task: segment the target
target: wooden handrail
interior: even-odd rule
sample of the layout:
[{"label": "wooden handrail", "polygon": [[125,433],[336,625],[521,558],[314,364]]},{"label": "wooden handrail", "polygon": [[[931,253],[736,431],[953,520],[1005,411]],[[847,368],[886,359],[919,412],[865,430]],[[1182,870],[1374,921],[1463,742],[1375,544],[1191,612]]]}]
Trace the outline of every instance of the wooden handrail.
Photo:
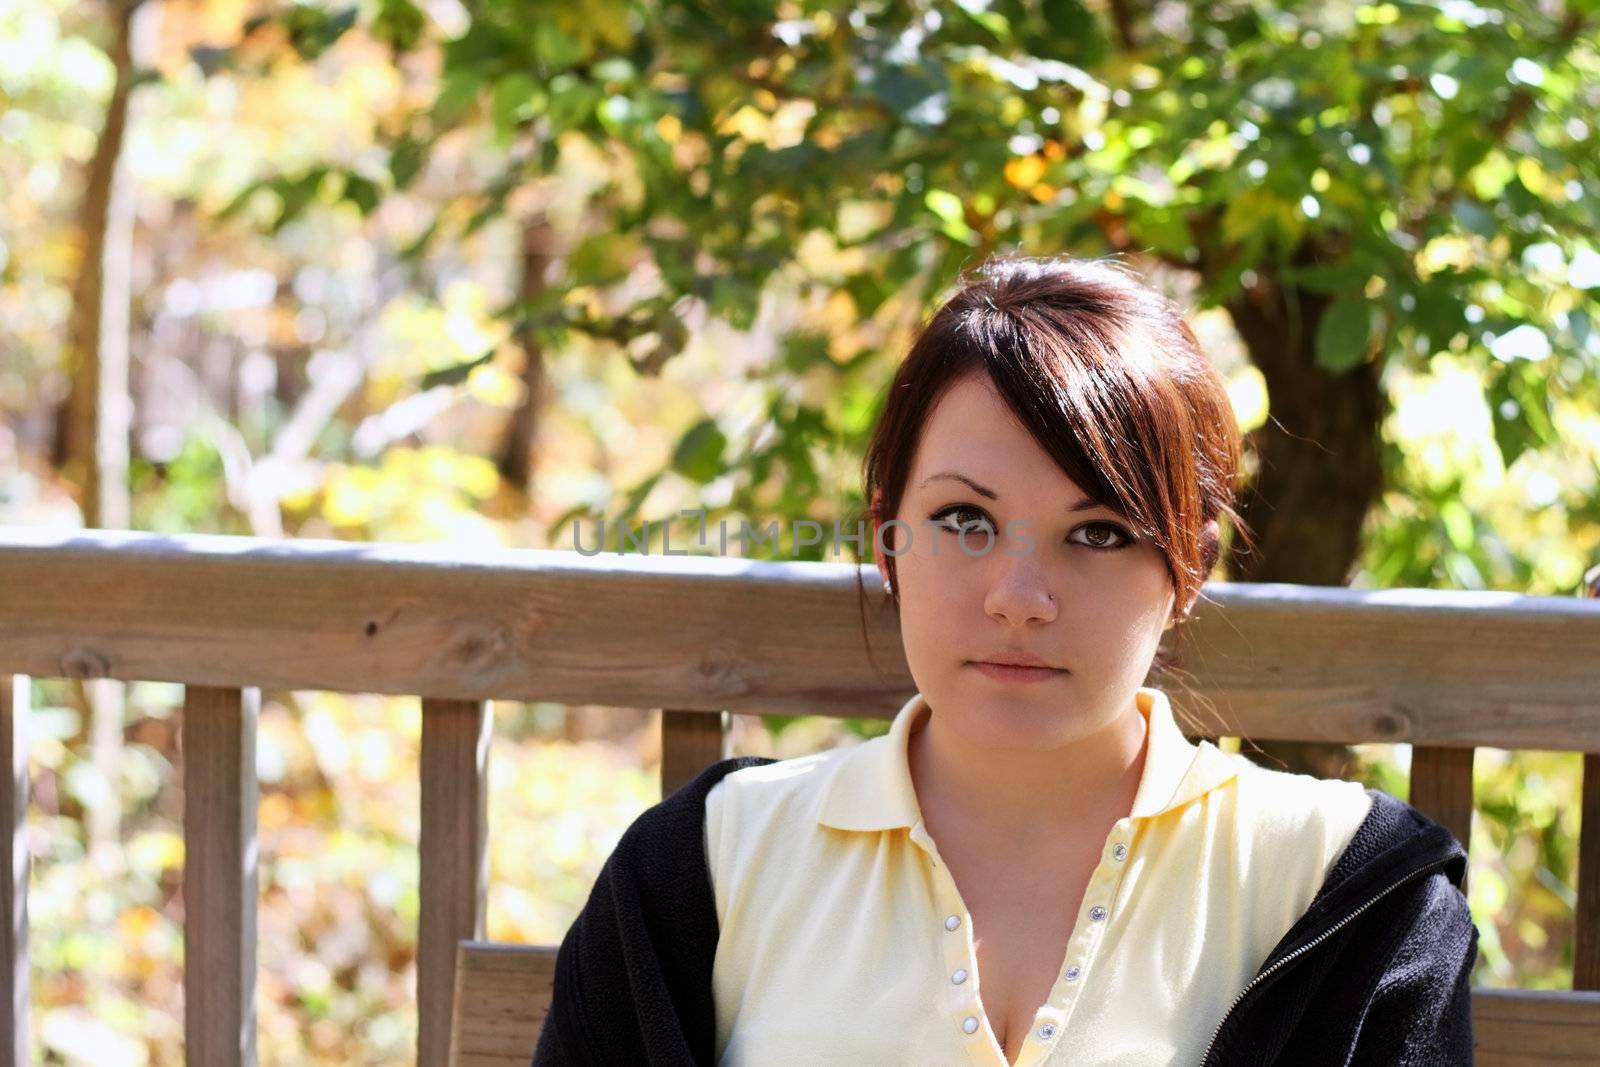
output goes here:
[{"label": "wooden handrail", "polygon": [[[207,808],[186,816],[188,987],[190,1061],[224,1065],[254,1063],[254,701],[260,688],[408,694],[424,701],[419,1062],[443,1064],[455,981],[453,943],[482,935],[486,824],[488,699],[662,708],[664,792],[727,752],[729,713],[890,717],[913,691],[894,616],[873,570],[849,564],[438,547],[0,528],[0,826],[0,839],[13,844],[0,879],[0,1022],[9,1022],[0,1067],[26,1062],[26,1024],[25,676],[174,681],[190,686],[184,710],[186,796]],[[1494,593],[1228,584],[1209,587],[1174,653],[1182,677],[1151,676],[1197,719],[1196,734],[1414,745],[1412,801],[1470,842],[1472,749],[1482,746],[1600,752],[1600,676],[1592,653],[1600,644],[1600,601]],[[1585,780],[1578,916],[1600,917],[1600,782]],[[1600,976],[1600,938],[1579,937],[1575,976]]]},{"label": "wooden handrail", "polygon": [[[0,646],[7,670],[43,677],[107,677],[209,685],[372,692],[463,700],[496,699],[743,713],[890,717],[914,688],[880,582],[868,579],[866,625],[875,662],[869,662],[861,637],[855,579],[876,572],[850,564],[511,550],[498,551],[229,537],[0,528]],[[1218,734],[1302,740],[1600,751],[1600,709],[1596,709],[1593,650],[1600,646],[1600,602],[1494,592],[1351,589],[1243,583],[1208,586],[1178,652],[1184,675],[1175,692],[1191,686],[1216,706]]]}]

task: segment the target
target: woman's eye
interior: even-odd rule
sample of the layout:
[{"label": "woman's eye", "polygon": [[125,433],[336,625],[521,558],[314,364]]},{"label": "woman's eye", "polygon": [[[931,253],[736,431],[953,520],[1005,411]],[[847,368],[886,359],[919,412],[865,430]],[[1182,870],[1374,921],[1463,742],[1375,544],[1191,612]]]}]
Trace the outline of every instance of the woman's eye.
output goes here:
[{"label": "woman's eye", "polygon": [[1082,544],[1093,549],[1113,551],[1128,547],[1134,542],[1135,538],[1117,525],[1107,522],[1096,522],[1086,524],[1072,533],[1076,534],[1085,532],[1086,540],[1074,542]]},{"label": "woman's eye", "polygon": [[994,535],[994,528],[982,511],[970,506],[954,506],[935,514],[932,518],[939,523],[939,528],[951,533],[960,533],[963,529],[969,535],[988,533]]}]

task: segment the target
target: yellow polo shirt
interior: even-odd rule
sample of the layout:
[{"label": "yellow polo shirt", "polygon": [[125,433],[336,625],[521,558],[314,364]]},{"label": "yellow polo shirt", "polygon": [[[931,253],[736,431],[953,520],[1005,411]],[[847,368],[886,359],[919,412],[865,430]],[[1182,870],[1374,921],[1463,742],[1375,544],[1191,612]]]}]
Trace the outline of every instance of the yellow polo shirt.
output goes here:
[{"label": "yellow polo shirt", "polygon": [[[711,789],[706,801],[706,850],[720,928],[713,973],[719,1063],[740,1065],[839,1064],[1007,1067],[1003,1050],[984,1013],[970,917],[922,819],[909,768],[906,741],[929,705],[918,693],[897,712],[888,734],[854,745],[732,772]],[[1146,757],[1132,810],[1111,829],[1086,890],[1054,986],[1036,1015],[1015,1067],[1197,1063],[1234,999],[1310,902],[1371,806],[1362,785],[1273,771],[1182,735],[1163,691],[1141,686],[1135,702],[1148,721]]]}]

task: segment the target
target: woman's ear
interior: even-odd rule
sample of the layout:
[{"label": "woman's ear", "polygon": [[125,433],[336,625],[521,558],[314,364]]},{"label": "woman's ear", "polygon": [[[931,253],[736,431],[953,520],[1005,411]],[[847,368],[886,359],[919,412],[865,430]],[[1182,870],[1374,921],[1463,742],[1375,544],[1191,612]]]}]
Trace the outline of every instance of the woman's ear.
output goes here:
[{"label": "woman's ear", "polygon": [[1198,591],[1188,601],[1181,609],[1175,607],[1163,628],[1164,631],[1172,628],[1180,623],[1189,619],[1194,604],[1198,598]]},{"label": "woman's ear", "polygon": [[872,530],[874,560],[883,583],[889,583],[891,579],[887,554],[879,550],[879,530],[885,519],[882,513],[882,489],[873,492],[869,510]]}]

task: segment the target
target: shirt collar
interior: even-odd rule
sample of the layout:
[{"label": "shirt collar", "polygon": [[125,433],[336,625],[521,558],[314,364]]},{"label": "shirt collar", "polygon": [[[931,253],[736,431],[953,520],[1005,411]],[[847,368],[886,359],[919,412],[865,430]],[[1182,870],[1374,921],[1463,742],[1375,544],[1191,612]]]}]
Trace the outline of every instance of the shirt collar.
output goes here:
[{"label": "shirt collar", "polygon": [[[855,745],[838,760],[823,791],[817,822],[840,829],[869,831],[914,826],[922,820],[909,769],[908,742],[913,728],[930,709],[921,693],[916,693],[897,711],[888,733]],[[1145,759],[1130,818],[1151,818],[1182,806],[1236,777],[1238,761],[1206,740],[1196,744],[1186,739],[1175,721],[1165,692],[1152,687],[1140,687],[1136,692],[1136,705],[1148,723]]]}]

